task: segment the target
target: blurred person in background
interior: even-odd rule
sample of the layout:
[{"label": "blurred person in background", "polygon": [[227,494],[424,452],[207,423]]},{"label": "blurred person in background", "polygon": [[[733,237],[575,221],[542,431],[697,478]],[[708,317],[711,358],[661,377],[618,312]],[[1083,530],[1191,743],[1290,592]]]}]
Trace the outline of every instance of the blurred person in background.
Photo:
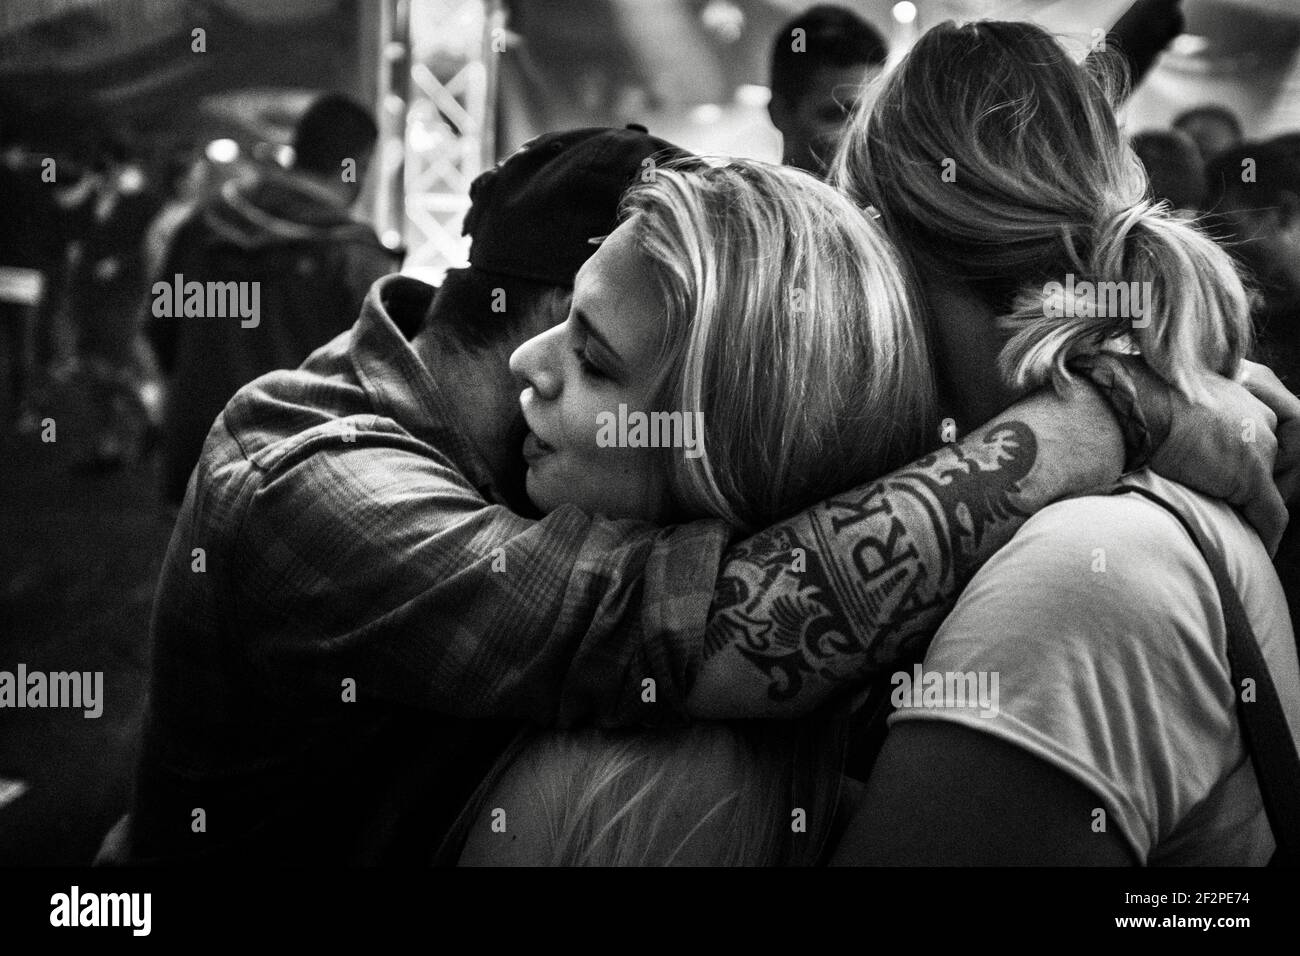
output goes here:
[{"label": "blurred person in background", "polygon": [[310,353],[353,325],[370,284],[399,266],[394,254],[380,243],[372,227],[352,217],[350,208],[359,196],[378,131],[369,112],[342,95],[327,94],[314,101],[297,124],[293,146],[295,157],[289,170],[267,165],[242,179],[232,181],[177,229],[159,276],[163,282],[246,283],[257,290],[259,314],[251,325],[236,317],[160,315],[155,307],[149,333],[169,382],[163,428],[165,500],[179,505],[213,420],[239,388],[268,371],[298,367]]},{"label": "blurred person in background", "polygon": [[69,271],[68,305],[77,333],[78,353],[86,379],[95,438],[83,465],[107,471],[121,466],[138,453],[148,439],[150,420],[140,387],[149,378],[140,346],[139,302],[146,286],[141,238],[162,201],[143,164],[120,139],[109,137],[101,144],[91,173],[73,189],[79,201],[72,210],[79,245]]},{"label": "blurred person in background", "polygon": [[41,178],[46,169],[42,155],[28,148],[18,128],[11,122],[0,121],[0,208],[5,211],[6,225],[0,232],[0,334],[4,335],[8,381],[5,415],[16,430],[27,435],[36,432],[41,417],[36,396],[44,368],[50,357],[48,317],[60,283],[64,253],[62,222],[55,200],[56,185]]},{"label": "blurred person in background", "polygon": [[785,25],[774,38],[771,57],[771,97],[768,107],[770,118],[783,137],[782,162],[823,177],[863,84],[883,68],[889,51],[880,32],[848,8],[818,4]]},{"label": "blurred person in background", "polygon": [[1205,196],[1205,170],[1198,148],[1188,135],[1177,131],[1151,131],[1138,134],[1131,139],[1131,146],[1144,166],[1150,183],[1150,196],[1157,202],[1166,202],[1176,214],[1190,218],[1198,216]]},{"label": "blurred person in background", "polygon": [[[823,177],[863,86],[884,70],[889,50],[885,39],[877,29],[848,8],[827,4],[813,6],[786,24],[775,36],[771,52],[769,116],[783,138],[782,162]],[[1108,32],[1108,40],[1115,44],[1127,62],[1131,86],[1136,86],[1149,70],[1160,52],[1183,30],[1184,19],[1179,0],[1135,0]]]},{"label": "blurred person in background", "polygon": [[160,277],[176,234],[206,198],[212,185],[211,163],[201,151],[195,151],[191,146],[178,147],[167,161],[164,176],[167,199],[148,227],[144,237],[145,271],[151,282]]},{"label": "blurred person in background", "polygon": [[1300,146],[1292,145],[1284,136],[1265,142],[1246,142],[1222,154],[1210,167],[1207,203],[1215,231],[1249,270],[1256,284],[1253,312],[1260,360],[1269,363],[1292,391],[1300,391],[1300,253]]},{"label": "blurred person in background", "polygon": [[[214,188],[211,163],[201,151],[196,152],[192,146],[179,146],[166,158],[161,175],[166,197],[160,209],[147,226],[142,241],[142,252],[146,285],[150,290],[156,281],[171,279],[162,272],[178,232]],[[141,335],[135,340],[141,377],[139,388],[142,404],[148,416],[151,440],[161,437],[165,410],[163,404],[165,392],[164,375],[154,348],[146,339],[152,320],[152,295],[144,295],[139,302]]]},{"label": "blurred person in background", "polygon": [[1219,155],[1240,143],[1242,139],[1242,130],[1239,118],[1224,106],[1208,104],[1185,111],[1177,116],[1172,125],[1174,130],[1187,134],[1194,142],[1201,155],[1202,161],[1207,164]]},{"label": "blurred person in background", "polygon": [[[1214,230],[1250,271],[1256,286],[1252,312],[1257,338],[1257,358],[1271,365],[1289,389],[1300,392],[1300,138],[1290,133],[1262,143],[1244,143],[1222,154],[1210,167],[1208,201]],[[1287,595],[1293,621],[1300,620],[1300,524],[1293,516],[1274,562]]]}]

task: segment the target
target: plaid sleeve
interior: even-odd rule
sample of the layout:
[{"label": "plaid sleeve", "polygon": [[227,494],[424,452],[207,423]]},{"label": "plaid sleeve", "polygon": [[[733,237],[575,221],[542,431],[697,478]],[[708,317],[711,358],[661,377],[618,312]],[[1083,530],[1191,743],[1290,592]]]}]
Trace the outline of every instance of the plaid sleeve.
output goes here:
[{"label": "plaid sleeve", "polygon": [[729,533],[721,522],[704,521],[669,529],[590,518],[568,506],[534,522],[484,500],[447,461],[425,444],[383,429],[358,431],[344,444],[336,429],[307,432],[293,448],[265,467],[246,503],[238,537],[238,622],[250,656],[273,679],[292,672],[291,683],[338,688],[345,677],[355,679],[357,698],[382,699],[469,717],[522,717],[548,724],[594,719],[608,725],[656,724],[679,720],[698,657],[716,579]]}]

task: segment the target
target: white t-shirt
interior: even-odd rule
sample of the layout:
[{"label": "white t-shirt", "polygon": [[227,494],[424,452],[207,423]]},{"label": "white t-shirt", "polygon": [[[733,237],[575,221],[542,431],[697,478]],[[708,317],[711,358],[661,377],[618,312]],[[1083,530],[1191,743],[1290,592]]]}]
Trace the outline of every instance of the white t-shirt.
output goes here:
[{"label": "white t-shirt", "polygon": [[[989,713],[976,706],[924,706],[919,693],[889,721],[936,719],[954,721],[1017,745],[1070,775],[1098,796],[1112,830],[1121,833],[1141,861],[1153,865],[1263,865],[1275,849],[1250,760],[1244,752],[1226,654],[1226,629],[1215,583],[1195,544],[1173,515],[1139,494],[1069,499],[1041,510],[976,575],[935,637],[922,666],[925,672],[985,673],[987,691],[997,674],[997,706]],[[1260,539],[1232,508],[1144,471],[1124,480],[1161,495],[1220,549],[1279,693],[1292,734],[1300,748],[1300,680],[1295,641],[1283,591]]]}]

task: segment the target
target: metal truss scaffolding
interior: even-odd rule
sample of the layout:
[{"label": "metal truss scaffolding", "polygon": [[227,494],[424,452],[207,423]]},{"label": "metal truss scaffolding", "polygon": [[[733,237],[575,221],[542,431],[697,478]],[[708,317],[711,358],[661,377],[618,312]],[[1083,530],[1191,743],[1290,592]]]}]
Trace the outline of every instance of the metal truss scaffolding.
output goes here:
[{"label": "metal truss scaffolding", "polygon": [[500,0],[385,0],[381,17],[378,98],[382,142],[377,161],[376,224],[386,243],[406,246],[405,272],[436,282],[448,268],[465,264],[469,242],[461,233],[471,180],[495,162],[497,58],[503,47],[505,13]]}]

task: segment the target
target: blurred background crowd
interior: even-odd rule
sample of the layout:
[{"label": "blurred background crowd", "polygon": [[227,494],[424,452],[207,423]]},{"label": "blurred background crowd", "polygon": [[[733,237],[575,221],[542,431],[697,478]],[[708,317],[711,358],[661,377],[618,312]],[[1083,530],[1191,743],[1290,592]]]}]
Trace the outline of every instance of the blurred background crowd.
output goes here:
[{"label": "blurred background crowd", "polygon": [[[1295,309],[1294,245],[1287,242],[1297,188],[1294,157],[1300,137],[1300,10],[1286,0],[1097,0],[1091,3],[946,0],[922,3],[859,0],[803,24],[837,37],[834,57],[809,65],[777,42],[811,3],[769,0],[387,0],[302,0],[268,7],[248,0],[49,0],[6,7],[0,17],[0,174],[7,222],[0,234],[0,322],[5,342],[3,414],[9,432],[34,437],[64,389],[89,398],[93,419],[76,464],[97,471],[140,462],[161,444],[167,371],[147,333],[148,289],[163,273],[170,244],[187,217],[235,181],[264,169],[292,166],[294,126],[322,91],[342,92],[377,123],[372,175],[360,177],[354,209],[407,271],[434,280],[466,254],[460,228],[472,176],[543,129],[636,122],[692,150],[816,166],[799,152],[827,154],[857,85],[897,59],[924,27],[942,19],[987,16],[1032,18],[1087,47],[1127,12],[1138,17],[1130,34],[1137,83],[1123,115],[1158,197],[1190,215],[1213,214],[1206,224],[1237,245],[1262,282],[1262,337],[1272,362],[1289,370],[1297,362],[1277,324]],[[1243,183],[1242,164],[1263,151],[1283,157],[1265,164],[1267,182]]]},{"label": "blurred background crowd", "polygon": [[[141,460],[160,444],[167,368],[146,335],[150,286],[163,274],[170,242],[189,214],[259,168],[292,166],[295,124],[322,89],[344,93],[377,121],[374,174],[359,181],[357,211],[406,270],[432,279],[464,258],[459,226],[472,176],[543,129],[636,122],[692,150],[805,164],[802,149],[826,154],[854,96],[845,92],[897,59],[926,25],[951,17],[1028,17],[1088,45],[1133,6],[1136,85],[1124,116],[1158,197],[1190,215],[1213,214],[1206,224],[1235,242],[1262,280],[1264,339],[1275,364],[1295,365],[1285,339],[1269,332],[1294,305],[1294,246],[1284,242],[1297,189],[1294,158],[1300,137],[1300,11],[1285,0],[1209,0],[1071,3],[946,0],[919,4],[861,0],[803,24],[838,37],[835,56],[810,66],[777,42],[810,4],[769,0],[515,0],[404,0],[370,5],[348,0],[301,0],[269,8],[235,0],[50,0],[7,8],[0,16],[0,172],[7,222],[0,234],[5,423],[11,432],[35,436],[63,387],[92,398],[94,426],[77,464],[108,470]],[[1266,164],[1268,182],[1243,184],[1242,165],[1262,150],[1287,158]],[[1169,31],[1170,17],[1180,14],[1181,31]]]}]

